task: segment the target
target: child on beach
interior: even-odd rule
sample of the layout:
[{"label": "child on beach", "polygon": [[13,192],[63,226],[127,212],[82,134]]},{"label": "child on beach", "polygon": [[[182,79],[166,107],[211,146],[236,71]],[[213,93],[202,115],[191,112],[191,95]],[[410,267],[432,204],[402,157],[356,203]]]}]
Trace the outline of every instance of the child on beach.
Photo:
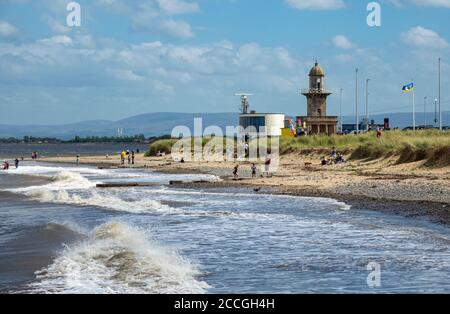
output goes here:
[{"label": "child on beach", "polygon": [[238,172],[239,165],[236,165],[234,168],[233,173],[234,179],[237,179],[239,177]]},{"label": "child on beach", "polygon": [[256,167],[255,163],[253,163],[251,168],[252,174],[252,178],[256,178],[257,167]]}]

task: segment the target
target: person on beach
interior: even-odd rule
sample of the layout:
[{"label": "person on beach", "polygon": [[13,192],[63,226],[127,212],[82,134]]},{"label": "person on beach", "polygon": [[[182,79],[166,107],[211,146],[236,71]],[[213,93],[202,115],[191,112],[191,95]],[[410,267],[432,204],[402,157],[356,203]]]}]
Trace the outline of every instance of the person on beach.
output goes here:
[{"label": "person on beach", "polygon": [[5,160],[3,163],[3,170],[8,170],[9,168],[9,162]]},{"label": "person on beach", "polygon": [[76,164],[79,165],[79,159],[80,157],[77,153],[76,158]]},{"label": "person on beach", "polygon": [[15,161],[15,168],[18,169],[19,165],[19,159],[16,158]]},{"label": "person on beach", "polygon": [[133,165],[135,165],[135,154],[134,149],[131,153],[132,166]]},{"label": "person on beach", "polygon": [[252,174],[252,178],[256,178],[256,176],[257,168],[255,163],[253,163],[251,169]]},{"label": "person on beach", "polygon": [[330,156],[332,159],[336,159],[337,157],[337,152],[335,147],[333,147],[332,150],[331,154],[330,155]]},{"label": "person on beach", "polygon": [[121,164],[124,165],[125,163],[126,152],[124,151],[122,151],[120,157],[121,155]]},{"label": "person on beach", "polygon": [[376,130],[376,134],[377,138],[381,138],[382,137],[382,133],[380,128],[378,127]]},{"label": "person on beach", "polygon": [[237,179],[239,176],[238,172],[239,166],[240,165],[236,165],[234,168],[233,173],[234,179]]},{"label": "person on beach", "polygon": [[271,159],[268,157],[267,156],[265,163],[265,172],[268,178],[270,175],[270,171]]},{"label": "person on beach", "polygon": [[128,165],[132,164],[131,163],[131,155],[128,151]]}]

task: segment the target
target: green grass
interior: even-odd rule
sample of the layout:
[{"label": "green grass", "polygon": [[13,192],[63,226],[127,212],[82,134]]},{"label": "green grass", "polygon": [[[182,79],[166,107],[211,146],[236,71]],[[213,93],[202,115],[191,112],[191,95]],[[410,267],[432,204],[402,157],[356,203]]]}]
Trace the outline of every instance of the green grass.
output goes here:
[{"label": "green grass", "polygon": [[[161,139],[163,140],[158,140],[150,144],[150,148],[149,150],[145,155],[146,157],[155,156],[158,152],[162,152],[166,154],[171,154],[173,145],[179,141],[179,139]],[[206,137],[202,139],[202,146],[204,147],[211,139],[212,138]],[[194,145],[194,138],[190,138],[191,143],[191,147],[193,151]],[[182,141],[189,141],[189,139],[185,139]]]},{"label": "green grass", "polygon": [[350,159],[357,160],[367,159],[367,160],[393,156],[398,157],[398,163],[405,163],[423,160],[426,160],[426,166],[445,166],[450,165],[450,132],[440,132],[436,130],[414,131],[396,131],[384,132],[382,138],[376,138],[374,132],[360,135],[334,136],[313,136],[296,139],[282,139],[280,145],[280,152],[283,154],[294,152],[304,153],[317,152],[326,152],[334,147],[339,151],[350,155]]}]

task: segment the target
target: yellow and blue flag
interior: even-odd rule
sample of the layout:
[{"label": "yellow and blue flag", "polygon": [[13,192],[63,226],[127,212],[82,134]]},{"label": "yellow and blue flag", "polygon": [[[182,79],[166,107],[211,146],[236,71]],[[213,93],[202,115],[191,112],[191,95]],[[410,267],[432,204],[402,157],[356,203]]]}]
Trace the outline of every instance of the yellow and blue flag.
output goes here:
[{"label": "yellow and blue flag", "polygon": [[409,83],[411,84],[408,84],[404,86],[403,85],[402,91],[406,93],[411,92],[413,89],[414,91],[414,83]]}]

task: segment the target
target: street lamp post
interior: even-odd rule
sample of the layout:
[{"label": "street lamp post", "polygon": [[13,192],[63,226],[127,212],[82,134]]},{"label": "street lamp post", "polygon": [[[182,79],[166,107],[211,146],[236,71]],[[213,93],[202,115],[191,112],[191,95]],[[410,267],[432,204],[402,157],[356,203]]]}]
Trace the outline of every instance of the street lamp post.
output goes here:
[{"label": "street lamp post", "polygon": [[425,95],[424,100],[424,128],[426,128],[427,124],[427,113],[426,109],[427,105],[427,98]]},{"label": "street lamp post", "polygon": [[366,82],[366,130],[368,133],[369,129],[369,83],[370,79],[367,79]]},{"label": "street lamp post", "polygon": [[343,124],[342,107],[342,102],[343,92],[343,88],[340,88],[340,131],[343,132]]},{"label": "street lamp post", "polygon": [[438,99],[435,99],[435,117],[434,122],[436,127],[437,125],[438,120],[437,115],[437,107]]}]

